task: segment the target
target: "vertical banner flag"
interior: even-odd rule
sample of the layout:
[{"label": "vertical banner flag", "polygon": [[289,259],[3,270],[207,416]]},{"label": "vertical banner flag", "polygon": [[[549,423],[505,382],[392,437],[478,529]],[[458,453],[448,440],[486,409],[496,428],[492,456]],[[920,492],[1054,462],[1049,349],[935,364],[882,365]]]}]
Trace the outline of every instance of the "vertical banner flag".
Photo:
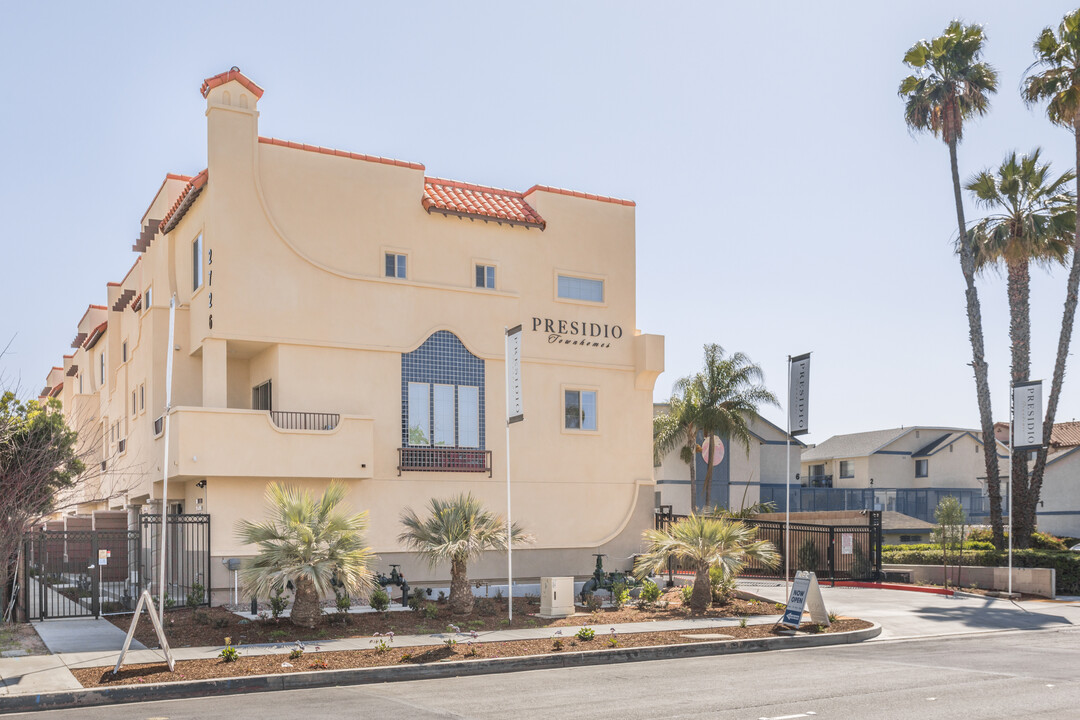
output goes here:
[{"label": "vertical banner flag", "polygon": [[1013,450],[1032,450],[1041,448],[1043,444],[1042,399],[1042,380],[1016,383],[1013,386],[1013,413],[1012,436],[1011,441]]},{"label": "vertical banner flag", "polygon": [[507,395],[507,423],[519,422],[523,420],[521,370],[521,348],[522,326],[518,325],[506,331]]},{"label": "vertical banner flag", "polygon": [[806,354],[795,357],[792,357],[790,363],[789,390],[789,426],[791,435],[796,436],[808,433],[808,414],[810,355]]}]

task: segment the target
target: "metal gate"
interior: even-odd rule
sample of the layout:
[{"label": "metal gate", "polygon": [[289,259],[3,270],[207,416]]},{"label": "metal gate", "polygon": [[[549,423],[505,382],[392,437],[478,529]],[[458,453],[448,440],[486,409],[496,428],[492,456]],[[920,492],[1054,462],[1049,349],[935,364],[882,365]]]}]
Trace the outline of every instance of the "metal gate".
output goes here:
[{"label": "metal gate", "polygon": [[[142,589],[157,587],[161,520],[160,516],[145,514],[140,516],[139,530],[41,530],[24,535],[20,586],[17,599],[21,616],[28,620],[55,618],[99,617],[104,614],[132,612]],[[209,515],[169,515],[169,561],[167,567],[167,603],[183,605],[191,598],[201,604],[208,604],[209,551]]]},{"label": "metal gate", "polygon": [[[790,545],[785,543],[785,523],[750,519],[741,521],[757,529],[757,539],[770,541],[780,556],[779,564],[771,569],[751,560],[743,572],[742,576],[773,577],[784,578],[786,561],[785,556],[790,552],[790,568],[793,573],[798,570],[811,570],[822,580],[878,580],[881,576],[882,520],[880,511],[869,511],[867,525],[819,525],[800,523],[790,523]],[[668,513],[656,513],[656,528],[661,529],[685,516]]]}]

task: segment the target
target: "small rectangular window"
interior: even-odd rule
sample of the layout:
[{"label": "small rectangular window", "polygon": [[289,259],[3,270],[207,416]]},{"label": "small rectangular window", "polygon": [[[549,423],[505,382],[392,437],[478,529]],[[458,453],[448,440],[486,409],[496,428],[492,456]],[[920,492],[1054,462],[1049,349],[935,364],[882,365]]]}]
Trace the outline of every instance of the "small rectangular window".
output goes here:
[{"label": "small rectangular window", "polygon": [[145,385],[141,383],[139,390],[139,409],[141,413],[145,408]]},{"label": "small rectangular window", "polygon": [[474,386],[458,386],[458,446],[474,448],[479,447],[479,388]]},{"label": "small rectangular window", "polygon": [[252,395],[252,409],[270,411],[272,410],[272,381],[269,380],[253,388]]},{"label": "small rectangular window", "polygon": [[131,396],[131,412],[132,416],[136,415],[137,411],[137,404],[136,391],[132,391]]},{"label": "small rectangular window", "polygon": [[455,446],[455,389],[454,385],[435,384],[433,390],[433,399],[434,421],[433,432],[434,446]]},{"label": "small rectangular window", "polygon": [[405,254],[391,253],[385,253],[385,273],[386,277],[407,278],[407,258]]},{"label": "small rectangular window", "polygon": [[919,459],[915,461],[915,477],[922,478],[928,477],[928,459]]},{"label": "small rectangular window", "polygon": [[192,287],[193,291],[201,287],[203,283],[202,248],[202,234],[200,233],[192,243],[192,279],[193,283]]},{"label": "small rectangular window", "polygon": [[432,444],[429,435],[430,429],[430,415],[429,384],[409,382],[408,387],[408,445],[420,445],[427,446]]},{"label": "small rectangular window", "polygon": [[478,264],[476,266],[476,287],[480,288],[495,289],[495,266]]},{"label": "small rectangular window", "polygon": [[146,288],[142,304],[144,312],[149,310],[152,305],[152,286]]},{"label": "small rectangular window", "polygon": [[106,377],[105,354],[103,350],[99,355],[100,375],[100,385],[104,386]]},{"label": "small rectangular window", "polygon": [[128,348],[127,341],[122,342],[122,363],[126,363],[128,359]]},{"label": "small rectangular window", "polygon": [[854,469],[852,461],[840,461],[840,466],[839,473],[841,478],[854,478]]},{"label": "small rectangular window", "polygon": [[564,395],[565,429],[597,430],[597,400],[595,391],[567,390]]},{"label": "small rectangular window", "polygon": [[558,298],[582,300],[594,302],[604,302],[604,282],[601,280],[589,279],[563,275],[558,275]]}]

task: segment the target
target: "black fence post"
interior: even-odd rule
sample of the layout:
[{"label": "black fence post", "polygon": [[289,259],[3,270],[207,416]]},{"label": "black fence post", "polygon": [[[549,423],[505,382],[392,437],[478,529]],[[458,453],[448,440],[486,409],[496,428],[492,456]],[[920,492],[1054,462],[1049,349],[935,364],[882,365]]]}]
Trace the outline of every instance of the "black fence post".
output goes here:
[{"label": "black fence post", "polygon": [[883,578],[882,545],[883,540],[882,511],[870,511],[870,539],[872,547],[873,567],[873,575],[872,580],[879,581]]},{"label": "black fence post", "polygon": [[100,579],[101,575],[99,553],[99,537],[96,531],[91,534],[91,543],[90,561],[88,569],[90,576],[91,608],[92,615],[96,618],[100,618]]},{"label": "black fence post", "polygon": [[834,561],[835,562],[834,554],[835,548],[835,528],[831,525],[828,530],[828,566],[829,576],[834,588],[836,578]]}]

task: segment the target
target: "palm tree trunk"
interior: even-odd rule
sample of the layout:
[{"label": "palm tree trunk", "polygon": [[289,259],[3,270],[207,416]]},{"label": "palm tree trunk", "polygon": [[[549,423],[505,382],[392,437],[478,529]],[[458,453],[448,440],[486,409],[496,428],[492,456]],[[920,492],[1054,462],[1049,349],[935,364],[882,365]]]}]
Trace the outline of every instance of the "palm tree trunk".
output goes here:
[{"label": "palm tree trunk", "polygon": [[[455,614],[467,614],[472,613],[474,597],[469,586],[467,575],[467,564],[465,559],[454,558],[451,563],[451,583],[449,601],[451,612]],[[508,602],[512,602],[512,594],[508,589]]]},{"label": "palm tree trunk", "polygon": [[[1035,512],[1038,502],[1056,415],[1057,406],[1062,388],[1078,301],[1078,289],[1080,289],[1080,194],[1076,203],[1078,208],[1072,263],[1067,283],[1062,323],[1054,369],[1043,428],[1043,448],[1037,452],[1035,463],[1031,472],[1029,488],[1031,519],[1031,529],[1035,528]],[[1080,172],[1080,116],[1074,123],[1076,169]],[[1077,190],[1080,191],[1080,174],[1076,180]]]},{"label": "palm tree trunk", "polygon": [[295,625],[307,628],[315,628],[322,616],[318,594],[312,581],[305,577],[300,577],[295,581],[294,600],[290,615],[291,622]]},{"label": "palm tree trunk", "polygon": [[690,606],[693,613],[700,613],[705,611],[711,606],[712,594],[708,565],[703,564],[699,564],[697,568],[690,601]]},{"label": "palm tree trunk", "polygon": [[690,505],[691,511],[696,510],[697,498],[696,471],[696,457],[697,453],[696,448],[696,430],[691,426],[687,431],[688,436],[687,441],[687,445],[690,450],[690,459],[689,463],[690,475],[690,493],[691,491]]},{"label": "palm tree trunk", "polygon": [[[1012,383],[1027,381],[1030,375],[1030,276],[1027,258],[1008,262],[1008,296],[1010,312],[1010,336],[1012,360]],[[1014,454],[1011,468],[1013,509],[1014,547],[1022,549],[1029,546],[1032,527],[1024,525],[1035,520],[1028,485],[1027,453]]]},{"label": "palm tree trunk", "polygon": [[960,263],[966,286],[965,292],[969,325],[969,337],[972,348],[972,365],[975,378],[988,491],[990,502],[990,514],[994,545],[1000,550],[1004,545],[999,470],[988,380],[988,370],[985,357],[980,305],[974,277],[975,271],[974,256],[968,237],[964,215],[957,156],[957,141],[954,133],[948,143],[958,225]]},{"label": "palm tree trunk", "polygon": [[[710,435],[709,446],[709,455],[706,459],[706,472],[704,480],[704,510],[707,511],[711,506],[711,481],[714,468],[711,459],[713,451],[711,437]],[[696,464],[696,456],[695,461]]]}]

